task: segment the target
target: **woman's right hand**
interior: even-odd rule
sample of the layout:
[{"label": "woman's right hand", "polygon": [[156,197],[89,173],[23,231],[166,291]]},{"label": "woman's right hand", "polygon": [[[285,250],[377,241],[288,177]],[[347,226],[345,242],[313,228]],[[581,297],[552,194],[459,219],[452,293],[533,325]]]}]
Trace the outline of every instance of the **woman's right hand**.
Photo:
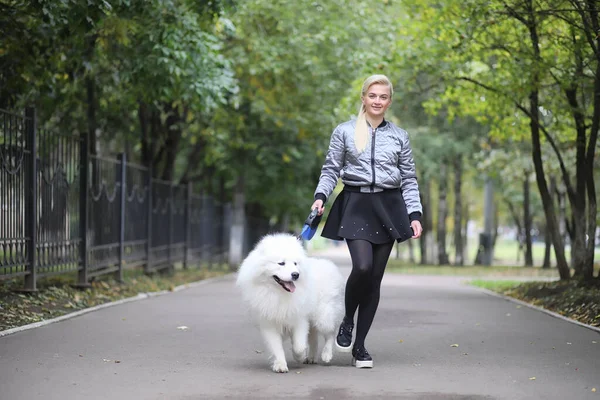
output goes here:
[{"label": "woman's right hand", "polygon": [[319,216],[323,214],[324,211],[323,202],[321,199],[317,199],[313,204],[311,207],[311,210],[314,210],[316,207],[318,210],[318,214]]}]

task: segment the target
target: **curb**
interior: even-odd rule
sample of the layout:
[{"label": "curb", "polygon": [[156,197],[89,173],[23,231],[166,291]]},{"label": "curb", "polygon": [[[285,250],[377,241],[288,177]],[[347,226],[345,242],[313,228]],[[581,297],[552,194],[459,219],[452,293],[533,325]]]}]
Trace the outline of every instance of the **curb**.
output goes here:
[{"label": "curb", "polygon": [[472,285],[468,285],[475,289],[486,294],[519,304],[527,307],[544,313],[559,319],[581,326],[592,330],[600,333],[600,327],[595,327],[564,316],[555,312],[546,309],[526,302],[518,299],[495,292],[488,289],[477,287]]},{"label": "curb", "polygon": [[16,333],[48,325],[54,323],[73,318],[88,313],[106,308],[144,299],[161,296],[166,294],[178,292],[185,289],[193,288],[221,280],[224,280],[236,274],[237,273],[229,273],[222,276],[214,277],[201,280],[180,285],[171,290],[166,290],[154,292],[139,293],[135,296],[106,303],[83,309],[51,319],[41,321],[2,331],[0,331],[0,338]]}]

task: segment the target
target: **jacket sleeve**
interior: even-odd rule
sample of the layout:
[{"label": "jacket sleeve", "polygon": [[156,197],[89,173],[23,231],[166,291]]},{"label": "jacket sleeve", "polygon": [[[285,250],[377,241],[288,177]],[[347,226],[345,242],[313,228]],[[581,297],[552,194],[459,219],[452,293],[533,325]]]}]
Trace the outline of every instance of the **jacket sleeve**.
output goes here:
[{"label": "jacket sleeve", "polygon": [[345,144],[342,130],[338,127],[333,132],[331,136],[328,150],[324,164],[322,167],[317,187],[314,193],[316,199],[318,194],[321,194],[325,196],[325,203],[335,188],[339,179],[341,170],[344,164],[345,156]]},{"label": "jacket sleeve", "polygon": [[398,166],[402,180],[401,187],[402,193],[405,201],[408,214],[417,213],[422,214],[422,208],[417,180],[415,163],[413,158],[411,145],[409,139],[408,134],[404,131],[404,138]]}]

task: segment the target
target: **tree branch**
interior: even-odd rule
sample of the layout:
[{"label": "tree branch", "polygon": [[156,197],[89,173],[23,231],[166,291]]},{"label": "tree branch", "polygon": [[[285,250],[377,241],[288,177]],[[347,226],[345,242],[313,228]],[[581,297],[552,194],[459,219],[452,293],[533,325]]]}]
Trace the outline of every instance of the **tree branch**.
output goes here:
[{"label": "tree branch", "polygon": [[[547,130],[538,120],[536,123],[550,144],[558,159],[560,168],[567,190],[573,190],[570,178],[560,151],[556,143]],[[528,109],[510,96],[502,91],[468,77],[459,77],[458,79],[473,83],[474,84],[491,92],[499,94],[506,97],[508,99],[521,111],[529,118],[533,121],[532,116]]]}]

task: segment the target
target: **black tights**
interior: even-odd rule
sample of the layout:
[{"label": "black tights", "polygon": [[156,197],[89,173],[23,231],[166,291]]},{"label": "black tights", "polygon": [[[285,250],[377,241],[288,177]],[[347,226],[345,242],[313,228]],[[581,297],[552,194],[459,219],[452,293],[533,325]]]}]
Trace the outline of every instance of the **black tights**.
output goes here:
[{"label": "black tights", "polygon": [[373,321],[378,305],[380,297],[380,288],[384,273],[394,242],[379,244],[373,244],[365,240],[347,240],[348,246],[352,260],[352,270],[348,278],[345,291],[345,304],[346,312],[345,316],[347,321],[353,321],[357,308],[359,309],[358,315],[354,348],[364,347],[364,341]]}]

